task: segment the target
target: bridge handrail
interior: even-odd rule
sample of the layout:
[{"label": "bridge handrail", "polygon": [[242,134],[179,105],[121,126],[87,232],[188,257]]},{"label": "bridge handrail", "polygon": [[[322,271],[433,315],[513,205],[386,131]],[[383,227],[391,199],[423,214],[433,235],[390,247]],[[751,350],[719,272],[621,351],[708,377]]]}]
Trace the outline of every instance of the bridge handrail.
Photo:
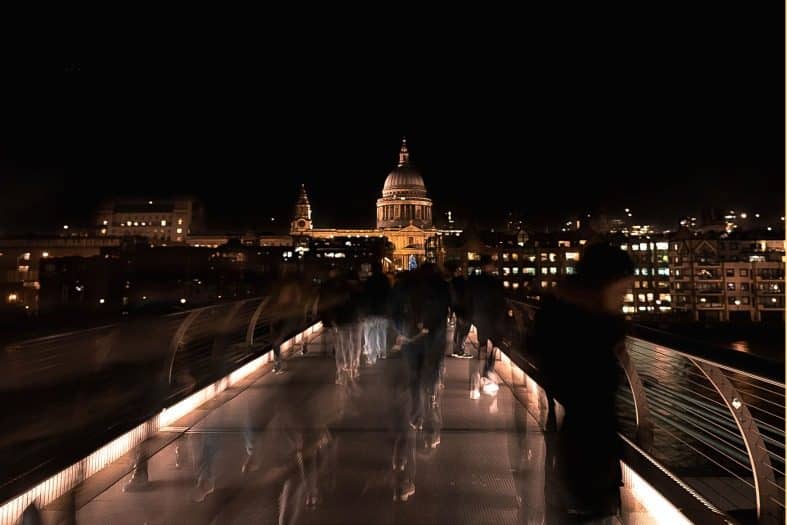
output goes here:
[{"label": "bridge handrail", "polygon": [[[628,336],[626,342],[627,352],[621,354],[621,363],[626,375],[636,429],[635,443],[645,451],[659,452],[659,443],[654,443],[654,433],[681,443],[682,447],[701,456],[752,490],[749,495],[756,510],[758,524],[784,523],[784,462],[785,438],[783,417],[785,384],[762,373],[765,361],[749,355],[738,361],[752,365],[747,371],[732,366],[729,354],[720,359],[707,350],[695,354],[698,344],[680,350],[661,344],[669,333],[640,326],[636,336]],[[528,324],[533,321],[537,307],[518,301],[509,301],[510,306],[520,311],[520,329],[526,332]],[[658,334],[659,343],[644,339],[645,334]],[[535,375],[539,372],[532,364],[526,361]],[[690,386],[681,385],[680,379],[685,377]],[[762,408],[766,403],[775,408],[768,410]]]}]

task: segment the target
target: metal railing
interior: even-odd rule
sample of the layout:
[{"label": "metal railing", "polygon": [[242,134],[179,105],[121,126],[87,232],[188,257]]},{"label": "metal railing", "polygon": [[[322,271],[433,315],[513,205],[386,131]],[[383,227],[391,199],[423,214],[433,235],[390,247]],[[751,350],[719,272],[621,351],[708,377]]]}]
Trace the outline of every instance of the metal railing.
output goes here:
[{"label": "metal railing", "polygon": [[[663,343],[663,334],[641,328],[626,340],[627,354],[620,360],[628,381],[618,394],[622,434],[668,470],[678,476],[689,489],[723,511],[755,510],[757,522],[763,524],[785,523],[785,383],[778,373],[768,375],[769,365],[749,356],[734,355],[734,351],[698,351],[691,345],[673,341],[669,346]],[[511,301],[519,327],[524,333],[520,340],[527,341],[526,334],[536,316],[536,308],[520,302]],[[525,344],[521,353],[527,358],[527,349]]]},{"label": "metal railing", "polygon": [[[120,323],[13,343],[0,350],[0,395],[6,402],[2,415],[4,431],[0,440],[0,454],[9,459],[0,482],[0,500],[5,499],[50,476],[73,457],[82,457],[90,447],[96,447],[155,413],[265,353],[272,344],[270,322],[280,314],[265,296],[203,307],[152,318],[132,319]],[[309,322],[304,314],[303,327]]]}]

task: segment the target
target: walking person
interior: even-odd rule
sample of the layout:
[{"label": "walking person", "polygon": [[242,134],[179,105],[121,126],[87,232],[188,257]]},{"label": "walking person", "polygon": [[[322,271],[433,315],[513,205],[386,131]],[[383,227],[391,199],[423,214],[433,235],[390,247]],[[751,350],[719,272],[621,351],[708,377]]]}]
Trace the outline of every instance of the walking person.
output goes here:
[{"label": "walking person", "polygon": [[544,297],[542,309],[536,315],[529,351],[543,376],[541,380],[547,393],[563,406],[565,412],[562,422],[551,416],[556,432],[553,440],[554,470],[548,466],[547,479],[550,484],[545,491],[556,496],[551,505],[553,511],[572,523],[618,523],[622,477],[620,466],[621,450],[618,434],[619,424],[616,414],[616,394],[622,379],[618,356],[625,351],[626,322],[622,314],[623,296],[632,285],[633,264],[626,252],[605,243],[586,247],[577,268],[576,276],[559,285],[553,296]]}]

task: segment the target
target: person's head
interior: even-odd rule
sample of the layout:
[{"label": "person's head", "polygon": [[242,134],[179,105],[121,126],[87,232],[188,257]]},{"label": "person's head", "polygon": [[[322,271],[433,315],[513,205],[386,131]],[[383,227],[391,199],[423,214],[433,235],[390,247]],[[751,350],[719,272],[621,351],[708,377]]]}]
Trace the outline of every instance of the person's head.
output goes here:
[{"label": "person's head", "polygon": [[371,274],[381,274],[382,272],[382,265],[380,261],[376,260],[371,263],[371,269],[370,267]]},{"label": "person's head", "polygon": [[623,299],[626,292],[631,286],[634,273],[634,264],[627,252],[605,243],[598,243],[586,247],[577,266],[575,282],[583,288],[596,292],[599,297],[601,307],[605,310],[612,313],[620,313],[623,305]]},{"label": "person's head", "polygon": [[458,261],[452,259],[445,262],[444,265],[446,273],[451,276],[456,276],[458,271],[461,267]]},{"label": "person's head", "polygon": [[481,267],[484,273],[493,273],[495,269],[492,258],[489,254],[483,254],[480,258]]}]

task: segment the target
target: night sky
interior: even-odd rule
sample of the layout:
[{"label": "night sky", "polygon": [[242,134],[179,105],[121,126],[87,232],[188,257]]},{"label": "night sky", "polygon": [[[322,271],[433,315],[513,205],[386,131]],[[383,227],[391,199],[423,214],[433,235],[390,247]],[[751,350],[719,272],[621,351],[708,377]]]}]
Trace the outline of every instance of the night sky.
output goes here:
[{"label": "night sky", "polygon": [[776,218],[784,213],[784,6],[776,2],[765,5],[738,4],[736,11],[714,12],[720,6],[708,3],[704,12],[664,11],[574,13],[571,21],[559,14],[520,17],[499,28],[493,20],[443,31],[425,23],[393,31],[376,26],[357,33],[328,30],[257,41],[253,48],[234,41],[197,45],[142,45],[120,53],[107,53],[102,46],[17,62],[6,67],[7,90],[0,127],[0,233],[53,229],[62,223],[88,224],[100,200],[116,194],[157,198],[189,193],[203,199],[210,228],[270,230],[270,216],[280,225],[288,221],[300,182],[307,185],[317,227],[374,224],[374,203],[397,156],[400,136],[407,135],[413,160],[421,169],[438,214],[450,209],[456,216],[493,224],[510,211],[517,211],[532,225],[555,224],[575,214],[600,209],[613,216],[629,206],[641,220],[671,224],[678,214],[697,214],[703,206],[758,211]]}]

